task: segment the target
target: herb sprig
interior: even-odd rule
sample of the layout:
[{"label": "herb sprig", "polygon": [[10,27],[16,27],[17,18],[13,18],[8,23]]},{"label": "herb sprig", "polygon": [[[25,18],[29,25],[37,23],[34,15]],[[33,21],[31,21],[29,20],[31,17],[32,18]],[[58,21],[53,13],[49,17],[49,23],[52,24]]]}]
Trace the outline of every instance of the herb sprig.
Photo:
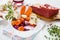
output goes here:
[{"label": "herb sprig", "polygon": [[12,8],[12,4],[10,3],[9,5],[9,2],[7,6],[8,10],[8,14],[5,16],[6,20],[9,20],[14,18],[13,14],[14,12],[14,10]]}]

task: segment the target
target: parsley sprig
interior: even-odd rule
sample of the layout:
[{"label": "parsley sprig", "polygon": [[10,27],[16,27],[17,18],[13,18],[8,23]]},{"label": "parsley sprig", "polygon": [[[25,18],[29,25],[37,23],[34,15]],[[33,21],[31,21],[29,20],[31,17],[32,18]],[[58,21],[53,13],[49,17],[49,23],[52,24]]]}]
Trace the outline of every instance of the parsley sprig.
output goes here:
[{"label": "parsley sprig", "polygon": [[13,8],[12,10],[12,5],[10,4],[7,5],[8,10],[8,14],[5,16],[6,20],[9,20],[14,18],[13,14],[14,12]]}]

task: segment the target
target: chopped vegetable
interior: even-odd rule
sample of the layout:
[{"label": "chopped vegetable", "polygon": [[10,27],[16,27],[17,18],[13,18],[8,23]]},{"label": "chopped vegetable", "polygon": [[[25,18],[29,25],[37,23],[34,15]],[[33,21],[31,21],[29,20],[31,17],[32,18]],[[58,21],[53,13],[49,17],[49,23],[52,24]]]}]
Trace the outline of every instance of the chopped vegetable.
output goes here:
[{"label": "chopped vegetable", "polygon": [[32,28],[33,27],[37,26],[35,24],[31,24]]},{"label": "chopped vegetable", "polygon": [[18,26],[14,25],[13,27],[16,29],[18,29]]},{"label": "chopped vegetable", "polygon": [[15,25],[18,25],[22,23],[20,22],[22,21],[18,20],[16,22],[15,20]]},{"label": "chopped vegetable", "polygon": [[15,21],[10,22],[13,24],[11,25],[15,25]]},{"label": "chopped vegetable", "polygon": [[30,19],[30,17],[27,17],[26,20],[29,21]]},{"label": "chopped vegetable", "polygon": [[25,21],[24,20],[24,18],[20,18],[21,22]]},{"label": "chopped vegetable", "polygon": [[24,14],[25,12],[26,6],[22,6],[22,8],[20,12],[20,14]]},{"label": "chopped vegetable", "polygon": [[22,26],[21,26],[17,29],[20,31],[24,31],[24,27]]},{"label": "chopped vegetable", "polygon": [[28,9],[25,14],[29,17],[30,16],[32,12],[32,8],[30,7],[28,7]]},{"label": "chopped vegetable", "polygon": [[21,15],[22,18],[27,18],[27,15]]}]

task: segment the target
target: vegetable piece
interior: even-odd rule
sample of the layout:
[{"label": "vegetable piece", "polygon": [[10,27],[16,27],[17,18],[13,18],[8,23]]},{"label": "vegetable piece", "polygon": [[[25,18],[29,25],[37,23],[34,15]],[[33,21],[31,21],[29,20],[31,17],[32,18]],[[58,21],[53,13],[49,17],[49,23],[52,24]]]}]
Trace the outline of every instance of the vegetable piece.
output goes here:
[{"label": "vegetable piece", "polygon": [[12,21],[12,25],[17,25],[21,24],[21,20],[14,20],[16,21]]},{"label": "vegetable piece", "polygon": [[25,14],[29,17],[30,16],[32,12],[32,8],[30,7],[28,7],[28,9]]},{"label": "vegetable piece", "polygon": [[20,25],[21,26],[25,26],[22,22]]},{"label": "vegetable piece", "polygon": [[18,29],[18,26],[14,25],[13,27],[16,29]]},{"label": "vegetable piece", "polygon": [[21,15],[21,17],[25,19],[26,17],[27,19],[27,15]]},{"label": "vegetable piece", "polygon": [[34,24],[33,24],[29,24],[33,27],[37,26]]},{"label": "vegetable piece", "polygon": [[22,26],[21,26],[17,29],[20,31],[24,31],[24,27]]},{"label": "vegetable piece", "polygon": [[22,8],[20,12],[20,14],[24,14],[25,12],[26,6],[22,6]]},{"label": "vegetable piece", "polygon": [[20,18],[21,21],[24,21],[24,18]]},{"label": "vegetable piece", "polygon": [[22,18],[18,19],[21,20],[22,23],[24,20],[24,18]]},{"label": "vegetable piece", "polygon": [[12,25],[15,25],[15,21],[12,21]]},{"label": "vegetable piece", "polygon": [[27,16],[26,21],[29,21],[30,19],[30,17],[28,17]]},{"label": "vegetable piece", "polygon": [[21,26],[24,26],[25,28],[25,19],[21,24]]},{"label": "vegetable piece", "polygon": [[15,25],[17,25],[21,24],[21,20],[17,20],[15,23]]},{"label": "vegetable piece", "polygon": [[29,25],[31,24],[27,21],[25,21],[25,24],[26,26]]}]

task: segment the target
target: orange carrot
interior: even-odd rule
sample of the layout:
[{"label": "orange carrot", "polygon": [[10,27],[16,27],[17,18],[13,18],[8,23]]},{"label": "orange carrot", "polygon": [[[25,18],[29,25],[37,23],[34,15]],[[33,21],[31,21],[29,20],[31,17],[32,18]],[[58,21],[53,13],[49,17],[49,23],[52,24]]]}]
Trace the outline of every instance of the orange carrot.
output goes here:
[{"label": "orange carrot", "polygon": [[30,17],[27,17],[26,20],[29,21],[30,19]]},{"label": "orange carrot", "polygon": [[32,12],[32,8],[30,7],[28,7],[28,9],[25,14],[29,17],[30,16]]},{"label": "orange carrot", "polygon": [[25,21],[24,20],[24,18],[20,18],[21,22]]},{"label": "orange carrot", "polygon": [[13,24],[11,25],[15,25],[15,21],[10,22]]},{"label": "orange carrot", "polygon": [[21,20],[18,19],[15,23],[15,25],[17,25],[21,24]]},{"label": "orange carrot", "polygon": [[22,26],[21,26],[17,29],[20,31],[24,31],[24,27]]},{"label": "orange carrot", "polygon": [[25,12],[26,6],[22,6],[20,13],[20,14],[24,14]]},{"label": "orange carrot", "polygon": [[18,25],[22,23],[24,19],[20,18],[22,19],[18,19],[16,20],[11,22],[13,26],[14,25]]}]

